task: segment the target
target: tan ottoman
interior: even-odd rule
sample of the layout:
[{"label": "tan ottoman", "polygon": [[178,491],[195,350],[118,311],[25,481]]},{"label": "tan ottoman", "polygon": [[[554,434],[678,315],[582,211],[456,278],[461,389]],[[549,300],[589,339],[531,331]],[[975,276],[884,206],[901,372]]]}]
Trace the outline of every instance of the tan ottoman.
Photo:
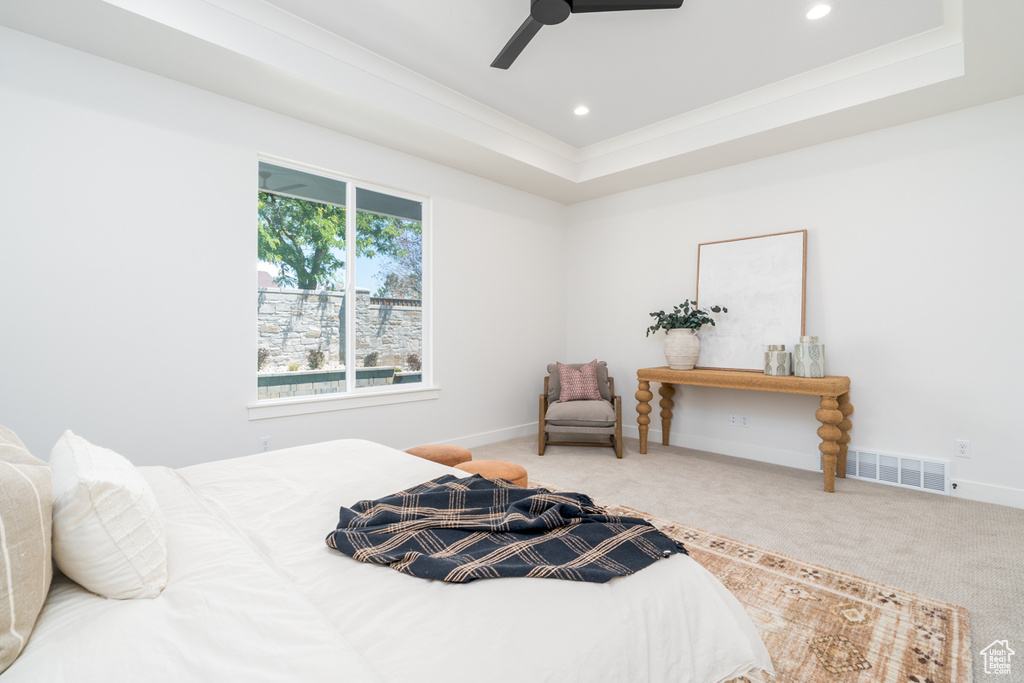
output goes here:
[{"label": "tan ottoman", "polygon": [[434,444],[414,447],[407,450],[407,453],[442,464],[453,467],[461,463],[470,462],[472,458],[471,453],[468,449],[452,445],[442,444]]},{"label": "tan ottoman", "polygon": [[528,478],[526,469],[518,464],[497,460],[474,460],[455,465],[455,468],[471,474],[478,474],[489,479],[504,479],[519,486],[526,488],[528,484]]}]

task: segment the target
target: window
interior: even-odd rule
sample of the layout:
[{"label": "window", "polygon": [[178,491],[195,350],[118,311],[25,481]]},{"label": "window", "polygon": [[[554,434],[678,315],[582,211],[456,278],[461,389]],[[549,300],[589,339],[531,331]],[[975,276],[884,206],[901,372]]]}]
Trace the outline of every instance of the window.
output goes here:
[{"label": "window", "polygon": [[257,401],[395,392],[426,386],[425,372],[429,372],[424,319],[423,255],[425,199],[318,172],[261,160],[258,175],[258,336]]}]

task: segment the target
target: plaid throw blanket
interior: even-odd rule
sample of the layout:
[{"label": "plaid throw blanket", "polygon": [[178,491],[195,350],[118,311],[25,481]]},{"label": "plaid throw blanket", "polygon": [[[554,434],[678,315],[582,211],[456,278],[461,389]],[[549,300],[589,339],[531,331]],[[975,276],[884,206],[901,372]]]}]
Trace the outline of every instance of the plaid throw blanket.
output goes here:
[{"label": "plaid throw blanket", "polygon": [[687,550],[642,519],[609,515],[585,494],[521,488],[502,480],[490,480],[477,475],[466,478],[447,475],[380,499],[357,502],[351,509],[342,507],[338,527],[326,537],[327,545],[363,562],[387,565],[398,571],[423,578],[462,583],[481,578],[514,577],[537,577],[599,582],[638,572],[658,559],[679,552]]}]

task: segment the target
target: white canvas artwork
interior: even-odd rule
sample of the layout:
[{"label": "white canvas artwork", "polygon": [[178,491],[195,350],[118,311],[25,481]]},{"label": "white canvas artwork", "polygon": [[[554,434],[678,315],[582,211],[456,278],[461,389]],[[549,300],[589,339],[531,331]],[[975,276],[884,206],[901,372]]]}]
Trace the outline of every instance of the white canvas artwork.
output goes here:
[{"label": "white canvas artwork", "polygon": [[729,313],[711,314],[717,325],[704,325],[700,332],[701,345],[698,367],[763,371],[766,345],[783,343],[789,352],[804,332],[806,249],[806,230],[703,244],[698,246],[698,273],[697,294],[699,307],[706,309],[714,305],[727,307]]}]

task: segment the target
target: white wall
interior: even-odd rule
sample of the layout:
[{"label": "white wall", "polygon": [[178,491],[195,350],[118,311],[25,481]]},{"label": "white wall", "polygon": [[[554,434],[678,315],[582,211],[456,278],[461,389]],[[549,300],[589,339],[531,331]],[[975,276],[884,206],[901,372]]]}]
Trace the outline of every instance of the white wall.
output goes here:
[{"label": "white wall", "polygon": [[[1015,427],[1016,388],[1022,384],[1019,253],[1024,245],[1024,97],[676,181],[566,207],[421,160],[0,28],[0,184],[5,212],[0,225],[0,422],[16,430],[43,458],[65,427],[124,453],[140,464],[181,465],[253,452],[259,436],[271,435],[277,448],[333,438],[363,437],[400,447],[431,441],[482,443],[533,430],[541,368],[553,359],[607,358],[626,402],[627,433],[635,434],[635,368],[662,364],[661,337],[644,339],[649,313],[694,295],[697,243],[802,228],[809,230],[807,330],[827,343],[829,372],[853,378],[853,447],[951,460],[960,495],[1024,506],[1024,468]],[[252,193],[258,151],[300,161],[434,198],[435,372],[443,397],[432,401],[250,423],[244,406],[254,396],[255,237]],[[817,450],[813,398],[685,388],[677,406],[672,442],[744,457],[812,468]],[[725,425],[728,412],[748,413],[753,425],[745,431]],[[970,439],[973,459],[952,459],[953,439]],[[5,321],[28,321],[30,332],[11,335]],[[221,334],[197,333],[221,319]],[[40,305],[56,313],[38,317]]]},{"label": "white wall", "polygon": [[[181,465],[255,452],[259,436],[270,435],[276,448],[336,438],[368,438],[398,447],[445,440],[479,443],[530,430],[543,366],[565,350],[564,296],[558,268],[564,248],[564,206],[418,159],[0,28],[0,185],[5,216],[0,221],[1,321],[18,321],[16,335],[0,330],[0,422],[14,429],[43,459],[64,428],[121,452],[138,464]],[[245,405],[255,397],[255,189],[258,152],[319,166],[387,186],[433,197],[435,377],[442,390],[440,400],[249,422]]]},{"label": "white wall", "polygon": [[[650,311],[664,309],[695,294],[698,243],[800,229],[808,229],[806,331],[826,343],[827,372],[851,376],[854,413],[851,447],[951,461],[959,495],[1024,507],[1024,459],[1021,455],[1018,404],[1024,373],[1021,255],[1024,244],[1024,98],[1017,98],[577,205],[569,210],[568,349],[572,358],[604,357],[620,380],[630,430],[635,436],[635,368],[662,365],[662,334],[645,340]],[[816,400],[805,397],[682,387],[671,432],[671,442],[732,455],[808,468],[816,468]],[[955,439],[970,439],[973,458],[966,460],[952,457]],[[726,426],[728,412],[748,413],[750,429]],[[658,409],[652,415],[651,438],[661,440]]]}]

